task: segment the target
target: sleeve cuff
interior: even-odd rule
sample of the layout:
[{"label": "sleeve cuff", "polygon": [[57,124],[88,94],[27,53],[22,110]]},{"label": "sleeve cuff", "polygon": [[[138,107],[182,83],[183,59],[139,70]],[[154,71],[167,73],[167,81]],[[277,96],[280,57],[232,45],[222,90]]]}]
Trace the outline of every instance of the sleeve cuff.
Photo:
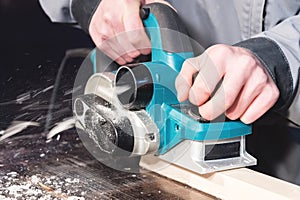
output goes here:
[{"label": "sleeve cuff", "polygon": [[285,110],[289,107],[292,102],[293,96],[293,80],[289,64],[283,52],[279,46],[276,42],[268,38],[262,37],[258,37],[256,38],[252,38],[238,43],[233,46],[241,47],[247,49],[253,53],[257,57],[268,72],[277,86],[280,92],[279,98],[277,102],[274,106],[273,109],[280,111]]},{"label": "sleeve cuff", "polygon": [[91,19],[94,13],[101,1],[102,0],[72,0],[71,5],[71,13],[82,29],[88,33],[89,33],[89,27]]}]

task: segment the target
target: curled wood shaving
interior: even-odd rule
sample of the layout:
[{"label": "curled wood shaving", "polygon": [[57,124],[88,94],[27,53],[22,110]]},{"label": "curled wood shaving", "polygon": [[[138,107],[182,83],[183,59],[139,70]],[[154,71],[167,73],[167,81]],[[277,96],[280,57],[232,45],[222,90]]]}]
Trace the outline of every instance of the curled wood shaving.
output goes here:
[{"label": "curled wood shaving", "polygon": [[47,135],[47,140],[52,138],[59,133],[63,132],[63,131],[73,128],[75,124],[75,119],[73,118],[68,118],[63,121],[56,124],[56,126],[51,129]]},{"label": "curled wood shaving", "polygon": [[23,130],[30,126],[39,126],[39,123],[30,121],[13,121],[12,123],[6,130],[2,131],[1,138],[0,136],[0,141],[4,141],[3,140],[12,136],[16,134],[21,132]]}]

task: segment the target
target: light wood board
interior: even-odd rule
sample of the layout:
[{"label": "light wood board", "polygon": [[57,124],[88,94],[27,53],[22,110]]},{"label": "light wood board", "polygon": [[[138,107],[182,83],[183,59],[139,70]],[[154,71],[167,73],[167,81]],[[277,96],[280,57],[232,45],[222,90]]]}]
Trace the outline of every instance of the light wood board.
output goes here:
[{"label": "light wood board", "polygon": [[236,169],[213,173],[202,175],[193,172],[172,164],[170,164],[154,156],[143,156],[140,162],[141,167],[157,173],[161,175],[190,186],[200,191],[211,195],[221,199],[240,200],[254,200],[262,199],[267,200],[284,200],[291,199],[300,200],[300,186],[295,185],[272,177],[249,169],[243,168]]}]

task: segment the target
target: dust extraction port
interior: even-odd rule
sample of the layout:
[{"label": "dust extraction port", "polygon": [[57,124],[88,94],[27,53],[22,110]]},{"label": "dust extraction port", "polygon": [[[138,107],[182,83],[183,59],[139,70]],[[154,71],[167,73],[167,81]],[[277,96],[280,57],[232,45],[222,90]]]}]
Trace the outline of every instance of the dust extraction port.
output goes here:
[{"label": "dust extraction port", "polygon": [[128,109],[137,110],[146,107],[151,100],[153,95],[153,88],[154,90],[153,82],[151,74],[147,68],[147,67],[142,64],[137,64],[129,67],[125,66],[120,67],[116,74],[115,84],[116,88],[117,97],[123,106]]}]

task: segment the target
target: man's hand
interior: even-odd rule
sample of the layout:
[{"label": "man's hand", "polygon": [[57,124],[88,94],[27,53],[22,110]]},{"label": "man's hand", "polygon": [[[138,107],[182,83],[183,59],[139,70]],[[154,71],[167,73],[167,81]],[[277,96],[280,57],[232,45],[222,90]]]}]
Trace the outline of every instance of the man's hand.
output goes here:
[{"label": "man's hand", "polygon": [[89,31],[92,38],[97,47],[107,55],[121,65],[132,62],[134,58],[135,58],[142,54],[147,56],[151,51],[151,44],[144,30],[143,24],[140,18],[139,13],[140,7],[145,4],[156,2],[167,3],[162,0],[102,0],[95,12],[91,20]]},{"label": "man's hand", "polygon": [[[228,118],[234,120],[240,118],[241,121],[248,124],[254,122],[274,105],[279,97],[279,91],[277,87],[270,76],[265,70],[261,63],[257,60],[255,56],[247,50],[242,48],[218,44],[209,48],[200,56],[186,60],[179,75],[176,80],[176,86],[179,101],[183,101],[188,100],[199,107],[199,112],[206,120],[211,120],[219,116],[220,114],[225,113]],[[221,80],[223,82],[217,90],[216,87]],[[193,82],[193,75],[199,72]]]}]

